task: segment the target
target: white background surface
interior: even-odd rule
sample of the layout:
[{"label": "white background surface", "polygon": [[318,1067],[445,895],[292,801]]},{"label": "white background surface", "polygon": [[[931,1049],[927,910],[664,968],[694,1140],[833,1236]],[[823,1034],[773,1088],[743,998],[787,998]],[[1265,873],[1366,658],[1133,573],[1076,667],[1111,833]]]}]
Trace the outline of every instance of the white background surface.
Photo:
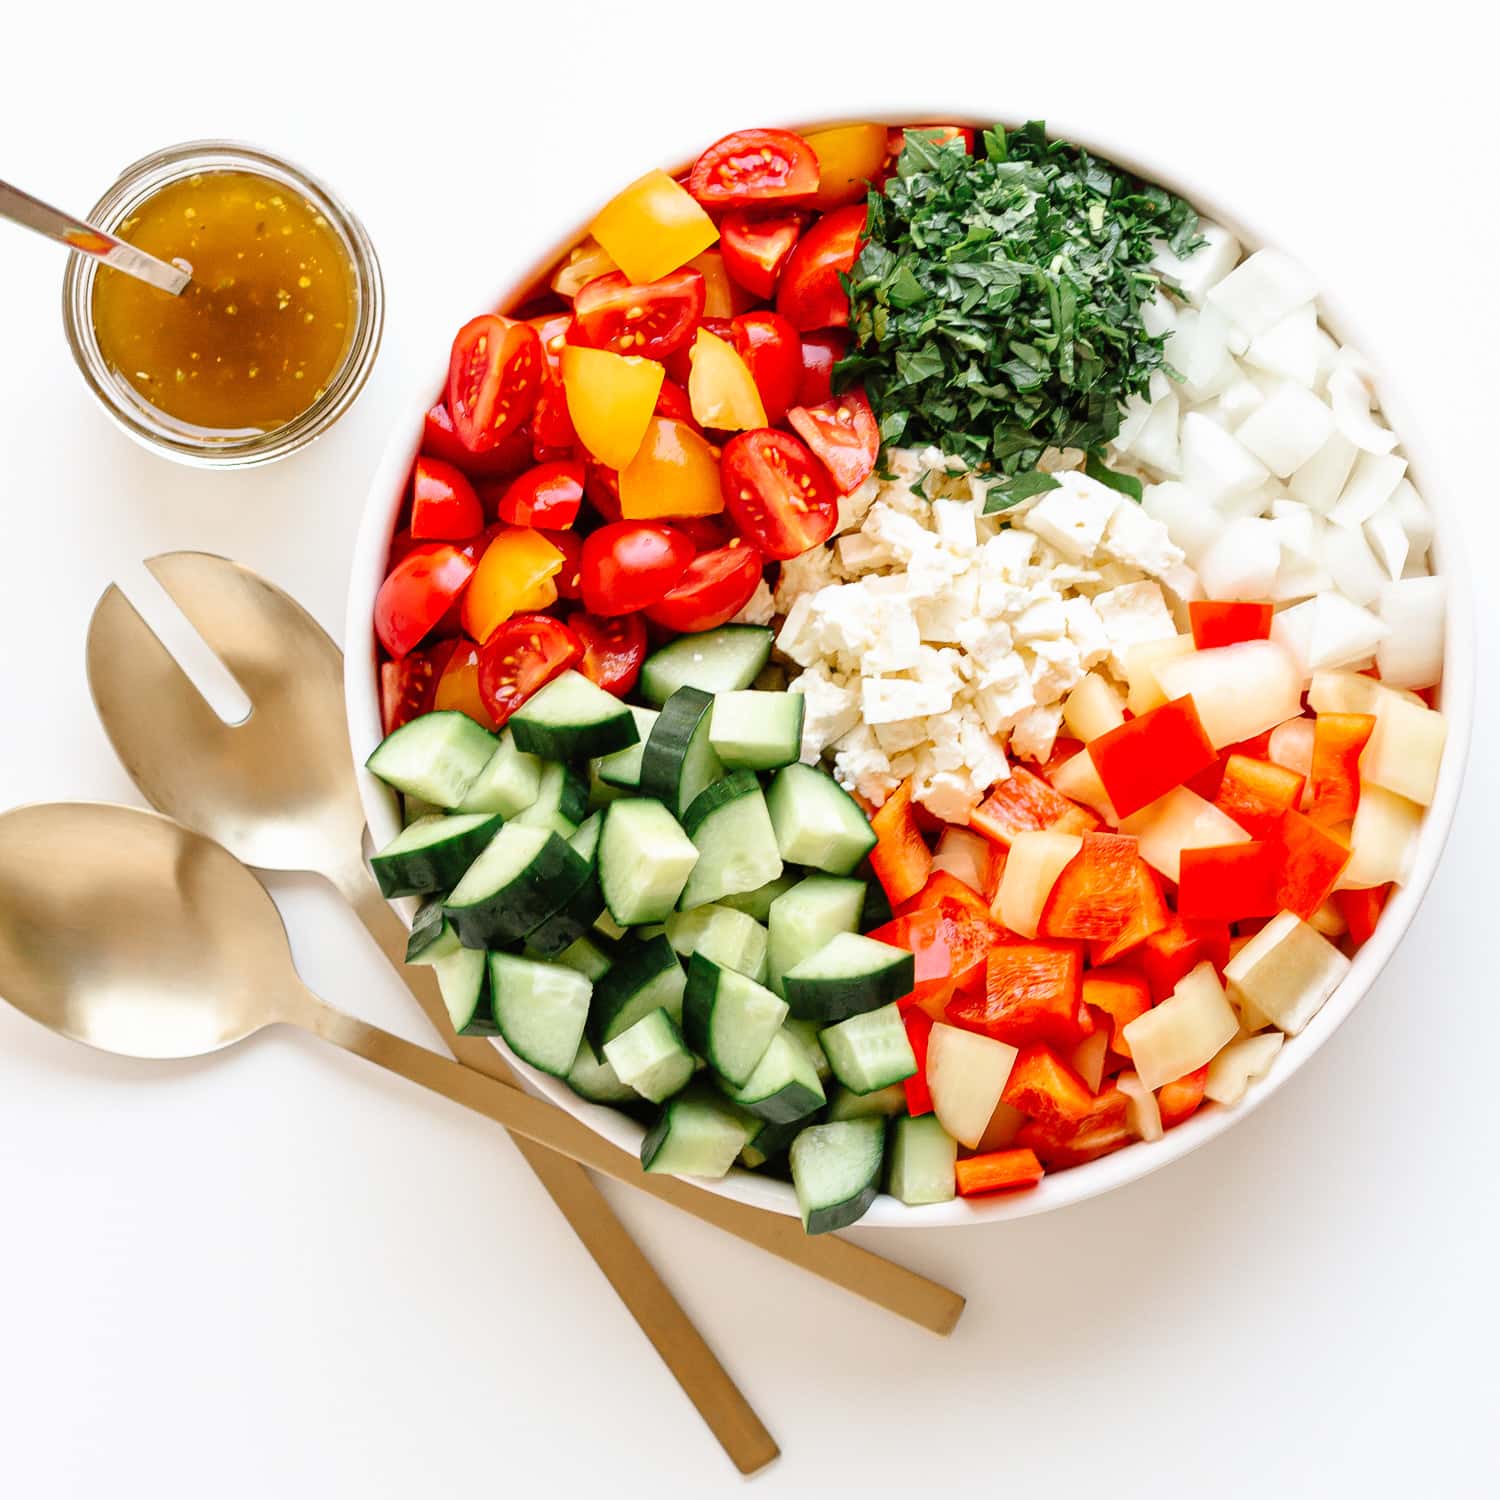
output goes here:
[{"label": "white background surface", "polygon": [[[507,275],[507,229],[538,218],[565,228],[619,183],[692,143],[764,119],[903,108],[1044,116],[1204,181],[1311,264],[1365,323],[1377,362],[1397,373],[1451,484],[1476,563],[1495,555],[1496,179],[1492,59],[1460,6],[1435,2],[1332,24],[1313,4],[1141,11],[1123,6],[669,7],[491,6],[326,7],[264,3],[242,10],[174,9],[161,36],[78,6],[37,11],[6,36],[0,174],[82,212],[128,160],[173,140],[224,134],[280,149],[334,183],[363,217],[383,256],[390,311],[382,360],[360,405],[318,447],[267,471],[204,476],[142,452],[108,426],[77,377],[60,336],[60,252],[0,225],[0,800],[137,799],[93,718],[81,663],[89,608],[111,578],[161,617],[138,560],[180,546],[222,551],[267,572],[340,634],[346,567],[365,487],[391,421],[456,327]],[[1471,775],[1446,861],[1406,943],[1364,1005],[1319,1056],[1262,1111],[1195,1156],[1119,1194],[1041,1219],[938,1235],[864,1234],[864,1241],[968,1292],[968,1314],[947,1343],[910,1329],[662,1207],[611,1195],[780,1440],[784,1457],[754,1484],[766,1496],[841,1493],[1159,1497],[1185,1486],[1222,1497],[1493,1495],[1498,1487],[1493,905],[1497,727],[1494,699],[1482,690]],[[271,1034],[201,1065],[127,1064],[58,1040],[0,1006],[0,1493],[14,1497],[341,1496],[735,1493],[742,1485],[497,1129],[298,1035]],[[276,881],[305,978],[332,1000],[422,1040],[421,1019],[357,927],[314,882]],[[1500,618],[1480,568],[1481,689]]]}]

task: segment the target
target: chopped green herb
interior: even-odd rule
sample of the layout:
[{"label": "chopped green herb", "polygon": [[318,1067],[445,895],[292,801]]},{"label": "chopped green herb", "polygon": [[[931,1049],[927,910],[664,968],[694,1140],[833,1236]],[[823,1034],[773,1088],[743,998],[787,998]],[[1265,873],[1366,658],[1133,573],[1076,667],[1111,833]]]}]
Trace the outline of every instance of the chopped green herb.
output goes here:
[{"label": "chopped green herb", "polygon": [[1143,489],[1141,481],[1134,476],[1109,469],[1096,453],[1091,452],[1086,455],[1085,468],[1086,475],[1100,483],[1117,491],[1138,502],[1142,501]]},{"label": "chopped green herb", "polygon": [[1060,487],[1060,482],[1052,475],[1039,470],[1033,470],[993,484],[988,490],[982,510],[983,514],[995,514],[1009,509],[1024,500]]}]

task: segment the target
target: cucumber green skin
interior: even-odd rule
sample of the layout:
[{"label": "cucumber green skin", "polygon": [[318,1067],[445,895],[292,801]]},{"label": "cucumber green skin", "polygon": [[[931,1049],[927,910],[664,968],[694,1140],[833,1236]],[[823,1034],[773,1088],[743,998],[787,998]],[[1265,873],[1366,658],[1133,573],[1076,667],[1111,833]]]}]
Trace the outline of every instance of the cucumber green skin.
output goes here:
[{"label": "cucumber green skin", "polygon": [[418,962],[423,954],[440,939],[446,922],[443,912],[442,896],[436,896],[423,903],[414,918],[406,949],[405,960],[408,964]]},{"label": "cucumber green skin", "polygon": [[564,727],[541,724],[523,718],[524,709],[510,720],[517,747],[523,751],[549,760],[570,761],[600,757],[629,747],[639,741],[639,735],[633,718],[622,703],[620,714],[588,725]]},{"label": "cucumber green skin", "polygon": [[[663,1105],[660,1113],[649,1127],[641,1145],[641,1163],[646,1171],[666,1171],[671,1169],[669,1164],[658,1164],[659,1157],[670,1139],[673,1117],[678,1109],[692,1109],[707,1103],[716,1115],[730,1109],[720,1100],[691,1086],[687,1091],[667,1100]],[[748,1136],[748,1128],[744,1125],[742,1116],[737,1116],[734,1123]],[[741,1150],[745,1141],[742,1136]]]},{"label": "cucumber green skin", "polygon": [[691,666],[684,673],[677,665],[687,651],[708,648],[711,652],[715,645],[731,634],[748,638],[752,632],[759,637],[758,649],[748,657],[752,670],[746,669],[736,681],[707,684],[706,691],[720,691],[748,688],[765,665],[770,655],[773,633],[768,627],[744,625],[728,625],[694,636],[682,637],[653,653],[644,663],[640,680],[640,692],[653,705],[660,706],[684,683],[691,685]]},{"label": "cucumber green skin", "polygon": [[619,1081],[608,1064],[597,1060],[590,1045],[585,1040],[581,1045],[573,1066],[564,1080],[576,1095],[591,1102],[612,1104],[632,1101],[639,1102],[639,1098],[633,1089]]},{"label": "cucumber green skin", "polygon": [[794,1017],[813,1020],[827,1026],[895,1001],[910,993],[914,986],[914,955],[905,954],[877,973],[862,975],[852,979],[823,978],[799,979],[790,974],[783,976],[784,995]]},{"label": "cucumber green skin", "polygon": [[522,939],[559,908],[575,893],[589,866],[561,837],[553,833],[534,859],[530,867],[507,886],[468,906],[445,905],[444,911],[465,947],[498,948]]},{"label": "cucumber green skin", "polygon": [[668,699],[647,739],[640,770],[640,792],[658,798],[679,818],[685,810],[681,800],[682,773],[699,739],[706,745],[713,700],[712,695],[692,687],[681,687]]},{"label": "cucumber green skin", "polygon": [[468,832],[436,844],[389,855],[376,853],[371,860],[371,868],[383,895],[389,899],[411,895],[423,895],[451,889],[495,835],[504,820],[495,815]]},{"label": "cucumber green skin", "polygon": [[[884,1147],[875,1157],[870,1177],[856,1190],[838,1203],[813,1207],[803,1206],[803,1219],[806,1232],[811,1235],[838,1231],[855,1223],[869,1210],[879,1193],[884,1165]],[[885,1133],[885,1120],[876,1116],[840,1123],[867,1128],[873,1132],[878,1128],[883,1144]]]},{"label": "cucumber green skin", "polygon": [[[487,960],[484,966],[479,995],[473,1011],[465,1023],[456,1027],[456,1034],[466,1036],[499,1036],[500,1030],[494,1014],[493,1004],[494,996]],[[446,1005],[448,1000],[445,993],[444,1000]]]},{"label": "cucumber green skin", "polygon": [[674,969],[682,976],[681,963],[665,936],[657,936],[645,942],[631,943],[624,947],[609,969],[594,985],[586,1034],[597,1058],[603,1058],[602,1046],[634,1021],[660,1005],[659,1000],[641,1008],[639,1015],[630,1015],[630,1009],[640,990],[653,979]]},{"label": "cucumber green skin", "polygon": [[753,772],[744,769],[734,771],[714,782],[698,794],[680,819],[684,830],[690,838],[712,814],[740,798],[760,791],[760,785]]},{"label": "cucumber green skin", "polygon": [[604,897],[594,868],[589,865],[580,884],[558,909],[525,935],[526,945],[547,958],[555,958],[587,932],[604,909]]},{"label": "cucumber green skin", "polygon": [[737,1098],[733,1101],[741,1108],[771,1124],[785,1124],[804,1119],[821,1108],[825,1101],[823,1096],[814,1093],[803,1084],[794,1080],[772,1094],[760,1099],[752,1101]]},{"label": "cucumber green skin", "polygon": [[[456,710],[442,710],[422,715],[388,734],[365,761],[366,768],[374,775],[405,795],[414,796],[439,807],[456,806],[498,747],[498,739],[472,719]],[[403,737],[411,740],[414,745],[434,728],[430,722],[440,714],[444,716],[446,726],[458,734],[457,752],[469,763],[469,773],[462,782],[440,787],[430,776],[392,779],[385,768],[388,760],[401,755],[400,741]]]},{"label": "cucumber green skin", "polygon": [[790,1121],[776,1122],[764,1121],[761,1128],[752,1138],[748,1145],[766,1162],[786,1153],[795,1137],[806,1127],[817,1122],[820,1117],[817,1111]]},{"label": "cucumber green skin", "polygon": [[863,878],[866,883],[866,894],[858,931],[868,933],[894,920],[894,913],[885,890],[870,865],[866,862],[859,867],[856,878]]},{"label": "cucumber green skin", "polygon": [[[796,841],[783,838],[783,824],[795,821],[788,805],[794,796],[797,783],[815,777],[825,779],[829,786],[821,789],[824,796],[843,798],[855,818],[863,820],[865,827],[857,835],[850,829],[848,853],[835,860],[827,859],[817,866],[823,873],[838,876],[849,876],[864,861],[877,842],[877,836],[859,806],[827,772],[797,763],[781,768],[772,779],[766,793],[768,808],[782,848],[783,858],[791,862],[802,862],[801,850],[788,846]],[[856,842],[863,847],[854,848]]]},{"label": "cucumber green skin", "polygon": [[745,913],[763,924],[767,921],[771,904],[775,899],[802,879],[804,873],[800,867],[788,865],[781,876],[755,891],[722,896],[717,904],[730,907]]}]

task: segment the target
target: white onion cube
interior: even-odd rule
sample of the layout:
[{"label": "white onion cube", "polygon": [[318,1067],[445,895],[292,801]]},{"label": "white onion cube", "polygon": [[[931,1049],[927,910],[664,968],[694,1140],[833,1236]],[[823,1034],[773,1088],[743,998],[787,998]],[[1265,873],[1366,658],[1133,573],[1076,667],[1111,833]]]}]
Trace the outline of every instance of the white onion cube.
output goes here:
[{"label": "white onion cube", "polygon": [[1422,554],[1430,548],[1434,535],[1434,524],[1431,511],[1409,479],[1403,479],[1397,486],[1388,502],[1398,517],[1408,537],[1412,552]]},{"label": "white onion cube", "polygon": [[1436,685],[1442,675],[1447,587],[1442,577],[1404,578],[1381,587],[1378,612],[1391,631],[1377,649],[1376,662],[1383,683],[1392,688],[1422,688]]},{"label": "white onion cube", "polygon": [[1333,583],[1333,587],[1357,606],[1370,606],[1376,601],[1387,580],[1385,572],[1372,550],[1363,530],[1324,523],[1318,534],[1319,556]]},{"label": "white onion cube", "polygon": [[1272,621],[1271,638],[1285,647],[1297,662],[1303,682],[1310,682],[1315,671],[1355,665],[1371,658],[1389,630],[1379,617],[1335,592],[1326,592],[1276,614]]},{"label": "white onion cube", "polygon": [[1154,1090],[1202,1067],[1238,1032],[1239,1022],[1211,963],[1204,961],[1181,980],[1170,997],[1124,1026],[1122,1034],[1129,1045],[1137,1074],[1145,1087]]},{"label": "white onion cube", "polygon": [[1396,435],[1370,415],[1373,392],[1369,372],[1357,351],[1346,348],[1339,351],[1328,379],[1328,394],[1337,427],[1349,440],[1364,451],[1377,454],[1389,453],[1397,443]]},{"label": "white onion cube", "polygon": [[1334,431],[1317,452],[1303,463],[1290,477],[1287,488],[1291,497],[1325,515],[1334,507],[1342,492],[1359,451],[1351,441],[1340,432]]},{"label": "white onion cube", "polygon": [[1272,592],[1281,559],[1281,541],[1274,521],[1256,518],[1240,518],[1230,522],[1215,542],[1198,557],[1196,566],[1207,597],[1219,600],[1263,600]]},{"label": "white onion cube", "polygon": [[1244,420],[1236,432],[1237,440],[1276,477],[1286,479],[1310,460],[1324,445],[1334,431],[1332,413],[1325,403],[1309,390],[1289,382],[1283,384]]},{"label": "white onion cube", "polygon": [[1350,835],[1351,859],[1337,882],[1340,888],[1363,889],[1390,883],[1404,884],[1407,879],[1421,829],[1423,809],[1420,805],[1378,786],[1364,785],[1362,789]]},{"label": "white onion cube", "polygon": [[1158,679],[1169,700],[1191,694],[1206,733],[1215,748],[1247,740],[1301,714],[1301,679],[1296,662],[1279,643],[1269,640],[1242,642],[1193,654],[1164,664],[1157,669]]},{"label": "white onion cube", "polygon": [[1250,342],[1244,354],[1245,362],[1258,370],[1286,379],[1311,392],[1317,378],[1320,350],[1316,303],[1309,302],[1297,308]]},{"label": "white onion cube", "polygon": [[1361,753],[1359,765],[1362,790],[1374,785],[1420,805],[1429,805],[1433,799],[1447,733],[1447,721],[1440,712],[1391,695],[1383,701],[1373,733]]},{"label": "white onion cube", "polygon": [[1263,1076],[1269,1069],[1283,1043],[1283,1035],[1276,1030],[1258,1035],[1240,1038],[1224,1047],[1209,1064],[1205,1087],[1205,1097],[1226,1107],[1236,1104],[1246,1093],[1251,1082]]},{"label": "white onion cube", "polygon": [[1163,240],[1153,242],[1155,252],[1151,267],[1176,287],[1192,303],[1201,303],[1208,290],[1224,278],[1240,258],[1240,245],[1236,238],[1222,226],[1200,218],[1198,229],[1204,243],[1186,257],[1178,257]]},{"label": "white onion cube", "polygon": [[940,1022],[930,1032],[926,1069],[934,1110],[944,1129],[964,1146],[975,1147],[988,1126],[1019,1050],[1008,1044]]},{"label": "white onion cube", "polygon": [[1365,524],[1364,531],[1372,551],[1391,580],[1398,580],[1402,576],[1410,549],[1410,541],[1391,502],[1387,501]]},{"label": "white onion cube", "polygon": [[1178,476],[1181,472],[1181,460],[1179,430],[1180,397],[1173,391],[1154,404],[1148,417],[1124,452],[1150,468],[1168,476]]},{"label": "white onion cube", "polygon": [[1293,913],[1284,911],[1271,920],[1231,959],[1224,973],[1232,991],[1245,997],[1256,1010],[1289,1035],[1297,1035],[1317,1013],[1349,969],[1351,961],[1315,929]]},{"label": "white onion cube", "polygon": [[1268,471],[1236,438],[1201,413],[1189,413],[1181,423],[1182,475],[1188,487],[1213,505],[1220,507],[1240,496],[1257,491],[1269,477]]},{"label": "white onion cube", "polygon": [[1309,271],[1281,251],[1261,249],[1252,254],[1212,288],[1205,297],[1206,306],[1219,308],[1231,322],[1253,338],[1267,331],[1300,306],[1313,300],[1317,293],[1317,284]]},{"label": "white onion cube", "polygon": [[1337,502],[1329,513],[1329,519],[1337,524],[1352,527],[1362,526],[1389,500],[1405,473],[1408,461],[1395,455],[1361,452],[1357,458]]},{"label": "white onion cube", "polygon": [[1163,351],[1164,359],[1181,377],[1180,389],[1189,402],[1199,403],[1212,398],[1232,383],[1238,372],[1229,348],[1230,324],[1222,312],[1210,306],[1201,310],[1189,309],[1181,313]]},{"label": "white onion cube", "polygon": [[1214,848],[1251,841],[1249,833],[1219,808],[1185,786],[1178,786],[1119,824],[1121,832],[1137,839],[1140,858],[1174,884],[1179,881],[1181,856],[1183,849]]},{"label": "white onion cube", "polygon": [[1184,552],[1190,562],[1194,562],[1216,539],[1223,529],[1223,518],[1206,500],[1178,481],[1168,481],[1160,484],[1145,486],[1142,504],[1146,514],[1166,525],[1171,541]]}]

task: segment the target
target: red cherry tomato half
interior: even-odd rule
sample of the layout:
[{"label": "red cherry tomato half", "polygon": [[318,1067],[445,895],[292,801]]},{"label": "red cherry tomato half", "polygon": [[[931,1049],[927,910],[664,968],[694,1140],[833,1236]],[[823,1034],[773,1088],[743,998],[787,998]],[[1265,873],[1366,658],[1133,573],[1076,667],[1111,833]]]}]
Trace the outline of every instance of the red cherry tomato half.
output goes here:
[{"label": "red cherry tomato half", "polygon": [[757,203],[794,201],[816,193],[821,172],[814,149],[800,136],[786,130],[756,129],[732,133],[713,144],[696,161],[687,179],[687,191],[708,209],[730,209]]},{"label": "red cherry tomato half", "polygon": [[[691,344],[687,344],[668,356],[664,363],[668,379],[685,390],[689,385],[691,373]],[[733,342],[732,329],[730,319],[705,317],[698,323],[701,328],[728,342]]]},{"label": "red cherry tomato half", "polygon": [[503,726],[511,715],[542,686],[581,658],[583,647],[576,635],[560,621],[540,613],[517,614],[497,627],[479,651],[478,677],[479,691],[497,727]]},{"label": "red cherry tomato half", "polygon": [[693,556],[693,545],[686,535],[674,527],[652,522],[618,522],[601,527],[585,540],[582,557],[582,597],[590,614],[612,616],[638,611],[662,598],[680,579]]},{"label": "red cherry tomato half", "polygon": [[585,494],[595,512],[607,522],[617,522],[622,519],[618,472],[604,465],[591,463],[588,467],[585,485]]},{"label": "red cherry tomato half", "polygon": [[380,689],[383,732],[389,734],[411,720],[431,711],[434,705],[436,686],[456,646],[456,641],[443,641],[426,651],[415,651],[398,661],[384,661],[380,668]]},{"label": "red cherry tomato half", "polygon": [[464,541],[484,528],[484,515],[480,500],[472,484],[455,465],[420,454],[414,463],[411,535],[417,541]]},{"label": "red cherry tomato half", "polygon": [[720,247],[727,272],[740,286],[762,298],[771,298],[782,269],[801,232],[804,215],[791,212],[758,215],[748,210],[735,210],[725,215],[720,226]]},{"label": "red cherry tomato half", "polygon": [[973,128],[947,124],[922,124],[891,130],[887,143],[888,153],[892,164],[905,145],[907,130],[918,132],[940,145],[955,140],[961,140],[967,153],[972,155],[975,149],[976,133]]},{"label": "red cherry tomato half", "polygon": [[768,423],[779,423],[796,397],[802,376],[801,346],[798,333],[787,320],[774,312],[761,311],[737,315],[731,322],[731,341],[749,369],[759,391]]},{"label": "red cherry tomato half", "polygon": [[689,633],[710,630],[726,623],[744,608],[761,580],[764,563],[760,552],[737,539],[733,543],[694,558],[676,585],[659,601],[644,611],[654,623],[675,631]]},{"label": "red cherry tomato half", "polygon": [[858,203],[828,212],[802,235],[785,264],[778,289],[777,310],[801,331],[848,325],[849,319],[848,299],[840,278],[852,269],[866,224],[866,204]]},{"label": "red cherry tomato half", "polygon": [[802,376],[795,403],[802,406],[815,405],[830,398],[832,394],[832,374],[834,366],[846,354],[848,343],[847,335],[834,331],[803,334],[801,338]]},{"label": "red cherry tomato half", "polygon": [[580,459],[544,463],[533,467],[513,480],[499,501],[497,511],[499,519],[514,525],[561,529],[569,528],[576,518],[584,495],[585,465]]},{"label": "red cherry tomato half", "polygon": [[826,470],[797,436],[767,428],[736,434],[724,447],[721,460],[721,481],[725,505],[743,536],[771,558],[787,560],[826,540],[837,523],[837,494]]},{"label": "red cherry tomato half", "polygon": [[531,450],[531,433],[523,428],[512,434],[493,449],[482,454],[470,452],[459,439],[447,406],[441,400],[426,413],[421,448],[423,453],[455,465],[470,475],[479,478],[512,472],[528,463]]},{"label": "red cherry tomato half", "polygon": [[621,354],[662,359],[687,343],[703,314],[706,293],[704,275],[693,267],[684,267],[650,283],[634,285],[619,271],[594,279],[580,289],[572,306],[578,335],[589,346]]},{"label": "red cherry tomato half", "polygon": [[399,659],[405,656],[435,627],[466,587],[475,569],[475,561],[462,550],[445,542],[418,545],[397,563],[380,587],[375,604],[374,621],[377,635],[390,656]]},{"label": "red cherry tomato half", "polygon": [[681,385],[670,379],[663,379],[654,411],[656,415],[673,420],[685,422],[696,430],[702,431],[692,415],[690,398]]},{"label": "red cherry tomato half", "polygon": [[568,625],[582,643],[583,653],[578,669],[599,687],[617,695],[623,695],[635,686],[647,651],[647,633],[642,618],[635,614],[601,618],[585,612],[569,616]]},{"label": "red cherry tomato half", "polygon": [[582,597],[581,582],[581,563],[583,539],[575,530],[550,530],[538,528],[547,541],[563,554],[563,566],[553,579],[559,598],[565,600],[577,600]]},{"label": "red cherry tomato half", "polygon": [[878,457],[880,442],[878,426],[864,392],[857,388],[815,405],[794,407],[787,414],[788,422],[824,464],[841,494],[847,494],[872,473]]},{"label": "red cherry tomato half", "polygon": [[567,311],[529,319],[529,323],[537,331],[543,359],[542,381],[532,419],[532,455],[540,461],[571,451],[577,444],[576,434],[567,407],[561,378],[561,354],[572,319]]},{"label": "red cherry tomato half", "polygon": [[459,331],[451,352],[447,401],[458,439],[474,454],[490,451],[525,422],[535,407],[541,385],[543,358],[536,328],[490,313],[473,319]]},{"label": "red cherry tomato half", "polygon": [[735,534],[732,527],[722,515],[675,518],[672,522],[673,527],[687,535],[699,553],[713,550],[726,545],[733,539]]}]

